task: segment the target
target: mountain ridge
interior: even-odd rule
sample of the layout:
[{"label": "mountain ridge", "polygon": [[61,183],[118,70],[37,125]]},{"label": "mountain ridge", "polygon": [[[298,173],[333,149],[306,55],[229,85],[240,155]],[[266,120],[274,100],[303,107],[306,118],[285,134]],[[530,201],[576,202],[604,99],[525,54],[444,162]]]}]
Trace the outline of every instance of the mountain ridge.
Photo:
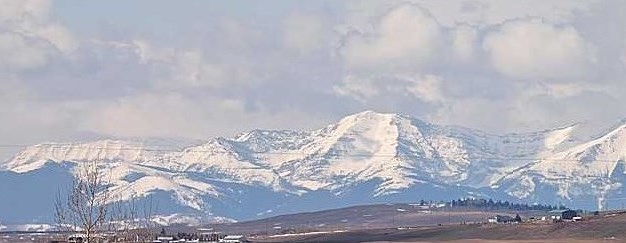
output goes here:
[{"label": "mountain ridge", "polygon": [[[328,200],[329,207],[351,203],[367,203],[378,200],[442,199],[480,196],[543,203],[553,203],[555,199],[577,205],[576,200],[587,200],[622,193],[622,185],[626,181],[617,170],[626,154],[626,129],[622,126],[594,140],[585,142],[572,141],[572,132],[577,128],[576,124],[535,132],[498,135],[464,127],[438,125],[400,114],[363,111],[343,118],[322,128],[304,131],[254,129],[229,138],[219,137],[184,145],[174,144],[158,147],[153,143],[137,141],[105,140],[77,143],[40,144],[28,147],[0,165],[0,171],[9,171],[19,175],[39,170],[49,163],[67,163],[75,165],[86,162],[95,162],[112,174],[111,189],[123,199],[159,194],[165,200],[172,201],[167,213],[199,213],[225,218],[244,219],[309,207],[320,199]],[[586,166],[582,163],[572,164],[571,170],[552,162],[560,160],[572,160],[583,162],[587,157],[595,167]],[[615,160],[613,168],[599,166],[607,163],[601,160]],[[592,157],[576,156],[584,152]],[[415,198],[419,195],[433,198]],[[602,200],[598,199],[597,204],[602,206]],[[259,200],[264,202],[251,207]],[[604,168],[605,173],[596,173]],[[558,175],[568,180],[559,180]],[[249,207],[246,211],[239,207]]]}]

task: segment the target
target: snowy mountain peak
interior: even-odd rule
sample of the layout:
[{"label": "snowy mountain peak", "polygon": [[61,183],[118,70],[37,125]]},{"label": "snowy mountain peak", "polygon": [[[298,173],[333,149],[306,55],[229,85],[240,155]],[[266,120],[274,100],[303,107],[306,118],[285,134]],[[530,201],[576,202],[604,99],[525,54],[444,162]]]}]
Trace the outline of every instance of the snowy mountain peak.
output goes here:
[{"label": "snowy mountain peak", "polygon": [[139,161],[144,161],[172,148],[170,147],[152,147],[144,143],[138,142],[114,140],[105,139],[97,141],[82,143],[48,143],[36,145],[27,148],[16,155],[2,166],[2,168],[18,172],[26,172],[38,169],[44,165],[47,161],[57,162],[72,161],[77,162],[100,161],[118,162]]},{"label": "snowy mountain peak", "polygon": [[397,113],[388,113],[378,112],[371,110],[366,110],[361,112],[352,114],[345,117],[343,118],[362,118],[369,119],[377,117],[384,117],[399,116],[399,114]]},{"label": "snowy mountain peak", "polygon": [[[252,130],[230,138],[215,138],[193,143],[159,142],[148,140],[122,140],[108,139],[78,143],[50,143],[28,147],[0,166],[0,170],[20,175],[41,171],[50,163],[98,162],[114,175],[111,189],[127,198],[131,196],[159,195],[184,208],[206,213],[247,203],[247,194],[258,196],[269,195],[274,199],[268,201],[284,207],[295,200],[304,203],[306,198],[328,193],[338,200],[349,195],[355,196],[353,200],[363,203],[384,198],[403,198],[416,193],[425,193],[433,199],[481,192],[494,197],[512,197],[535,202],[552,202],[554,195],[567,200],[626,192],[621,186],[626,180],[626,123],[590,141],[578,142],[571,139],[576,125],[535,132],[497,135],[457,126],[441,126],[403,115],[366,111],[345,117],[323,128],[307,131],[273,130]],[[428,193],[433,191],[446,192],[442,194]],[[226,212],[220,216],[232,217]]]}]

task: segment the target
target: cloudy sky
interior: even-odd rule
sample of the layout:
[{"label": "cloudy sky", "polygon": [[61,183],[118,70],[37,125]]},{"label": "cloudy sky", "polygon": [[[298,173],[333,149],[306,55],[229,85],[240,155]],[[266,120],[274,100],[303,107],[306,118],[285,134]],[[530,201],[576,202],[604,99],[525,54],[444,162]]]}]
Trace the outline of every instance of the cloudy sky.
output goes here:
[{"label": "cloudy sky", "polygon": [[403,113],[436,123],[461,125],[497,133],[537,130],[578,122],[604,128],[626,117],[626,1],[551,1],[541,0],[489,1],[485,0],[449,1],[182,1],[141,0],[133,1],[0,0],[0,144],[25,144],[69,139],[92,133],[125,137],[164,136],[203,138],[232,135],[240,131],[255,128],[305,129],[319,127],[346,115],[364,110]]}]

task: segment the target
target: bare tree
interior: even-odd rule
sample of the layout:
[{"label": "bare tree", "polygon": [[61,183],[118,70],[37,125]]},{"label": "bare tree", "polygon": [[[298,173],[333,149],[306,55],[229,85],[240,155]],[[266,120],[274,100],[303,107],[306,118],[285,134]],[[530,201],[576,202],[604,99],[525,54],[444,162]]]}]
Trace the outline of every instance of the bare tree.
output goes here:
[{"label": "bare tree", "polygon": [[133,196],[124,200],[121,196],[111,204],[111,212],[109,218],[109,230],[116,233],[117,240],[139,242],[149,242],[154,239],[155,233],[155,224],[153,221],[153,213],[155,209],[151,195],[143,199]]},{"label": "bare tree", "polygon": [[78,166],[77,171],[72,183],[72,187],[67,194],[65,201],[59,192],[55,205],[55,217],[57,225],[60,229],[69,232],[79,232],[84,234],[85,241],[91,243],[96,241],[96,233],[104,229],[106,225],[109,210],[108,206],[110,197],[107,188],[108,183],[103,181],[103,177],[96,163],[85,163]]},{"label": "bare tree", "polygon": [[64,198],[60,192],[55,202],[55,216],[57,227],[62,231],[68,233],[82,233],[86,242],[97,242],[97,234],[107,231],[113,233],[116,241],[149,242],[154,235],[154,229],[153,214],[155,210],[151,195],[142,200],[134,196],[126,198],[121,195],[113,195],[109,188],[111,180],[104,180],[106,173],[102,173],[96,162],[90,163],[79,164],[70,189]]}]

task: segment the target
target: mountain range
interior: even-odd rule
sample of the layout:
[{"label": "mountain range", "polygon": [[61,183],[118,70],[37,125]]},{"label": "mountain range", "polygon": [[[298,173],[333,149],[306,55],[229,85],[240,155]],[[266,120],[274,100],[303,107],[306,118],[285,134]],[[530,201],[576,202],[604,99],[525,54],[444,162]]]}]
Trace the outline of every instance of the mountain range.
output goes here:
[{"label": "mountain range", "polygon": [[96,162],[107,175],[110,191],[119,201],[137,198],[154,200],[162,224],[185,222],[202,223],[255,219],[281,214],[374,203],[411,202],[422,200],[448,200],[464,197],[480,197],[532,203],[564,204],[572,208],[602,209],[626,192],[622,184],[626,182],[626,121],[589,141],[579,141],[571,136],[578,126],[574,125],[535,132],[497,135],[465,127],[437,125],[408,116],[365,111],[344,118],[321,129],[302,131],[280,130],[254,130],[229,138],[215,138],[203,141],[186,141],[175,139],[106,139],[83,142],[61,143],[45,143],[27,147],[0,165],[0,195],[6,195],[0,202],[0,223],[26,223],[51,222],[54,199],[59,191],[66,191],[79,163]]}]

